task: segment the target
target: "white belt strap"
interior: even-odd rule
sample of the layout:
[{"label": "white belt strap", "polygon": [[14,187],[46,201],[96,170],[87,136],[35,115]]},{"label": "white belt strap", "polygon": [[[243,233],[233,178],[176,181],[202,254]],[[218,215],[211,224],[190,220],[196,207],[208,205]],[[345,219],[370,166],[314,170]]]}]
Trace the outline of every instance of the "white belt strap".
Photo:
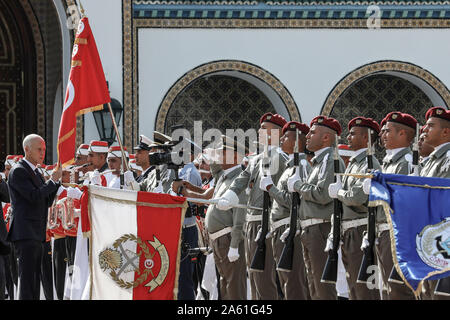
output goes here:
[{"label": "white belt strap", "polygon": [[376,225],[377,234],[379,235],[380,233],[384,231],[389,230],[389,224],[387,223],[381,223]]},{"label": "white belt strap", "polygon": [[342,233],[346,232],[347,230],[351,228],[356,227],[363,225],[367,225],[368,219],[366,218],[360,218],[362,219],[357,219],[345,221],[342,221],[341,225],[342,231]]},{"label": "white belt strap", "polygon": [[192,227],[198,225],[195,223],[191,223],[193,224],[189,224],[183,225],[183,229],[186,228]]},{"label": "white belt strap", "polygon": [[227,227],[225,228],[213,233],[209,233],[209,238],[212,240],[214,240],[220,237],[229,233],[231,233],[232,229],[232,227]]},{"label": "white belt strap", "polygon": [[304,229],[307,227],[318,224],[328,222],[330,221],[323,219],[312,218],[312,219],[301,220],[300,223],[301,228]]},{"label": "white belt strap", "polygon": [[262,215],[251,215],[247,214],[246,217],[246,222],[262,221]]},{"label": "white belt strap", "polygon": [[290,217],[286,217],[288,218],[281,219],[271,223],[270,227],[270,231],[273,232],[278,228],[284,225],[286,225],[290,223]]}]

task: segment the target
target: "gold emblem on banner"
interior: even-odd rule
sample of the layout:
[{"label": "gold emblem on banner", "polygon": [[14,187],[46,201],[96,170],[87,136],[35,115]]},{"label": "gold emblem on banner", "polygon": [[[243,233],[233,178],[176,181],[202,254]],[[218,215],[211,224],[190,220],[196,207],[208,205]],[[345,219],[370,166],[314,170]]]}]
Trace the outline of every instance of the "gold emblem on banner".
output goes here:
[{"label": "gold emblem on banner", "polygon": [[423,229],[416,237],[416,249],[418,254],[424,263],[433,268],[438,270],[447,269],[450,265],[450,218],[446,218],[442,221],[434,225],[426,225]]},{"label": "gold emblem on banner", "polygon": [[[115,241],[112,247],[108,247],[99,253],[99,265],[103,272],[108,272],[113,281],[120,287],[126,289],[135,288],[144,283],[144,287],[150,287],[149,292],[151,292],[163,283],[168,273],[170,264],[168,254],[165,246],[153,235],[153,241],[144,241],[140,238],[132,234],[125,234]],[[154,257],[157,253],[160,257],[161,263],[158,274],[155,276],[153,271],[156,269]],[[135,281],[128,281],[124,280],[124,276],[129,272],[138,273]],[[139,267],[139,261],[143,253],[145,258],[144,265],[144,270],[141,271]],[[142,252],[136,253],[128,248],[134,246],[133,241],[137,246],[141,248]]]}]

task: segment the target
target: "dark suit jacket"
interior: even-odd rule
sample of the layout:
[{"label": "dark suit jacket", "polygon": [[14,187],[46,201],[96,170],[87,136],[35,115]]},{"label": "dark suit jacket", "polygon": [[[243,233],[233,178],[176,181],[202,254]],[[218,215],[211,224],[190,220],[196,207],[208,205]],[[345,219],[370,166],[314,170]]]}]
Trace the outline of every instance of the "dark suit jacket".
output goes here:
[{"label": "dark suit jacket", "polygon": [[12,211],[13,209],[13,217],[10,224],[10,229],[8,235],[8,240],[14,242],[14,241],[31,239],[44,242],[46,238],[46,228],[48,213],[48,209],[52,204],[60,184],[56,184],[49,180],[45,184],[35,173],[24,160],[20,160],[11,170],[8,178],[8,182]]}]

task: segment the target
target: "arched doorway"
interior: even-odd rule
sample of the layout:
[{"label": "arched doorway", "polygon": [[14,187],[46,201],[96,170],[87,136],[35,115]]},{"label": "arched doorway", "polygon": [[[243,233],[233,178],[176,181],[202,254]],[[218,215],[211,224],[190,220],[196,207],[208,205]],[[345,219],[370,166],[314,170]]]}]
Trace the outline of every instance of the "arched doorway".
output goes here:
[{"label": "arched doorway", "polygon": [[36,66],[33,62],[35,61],[36,55],[32,30],[28,22],[26,14],[18,1],[0,0],[0,122],[0,127],[4,130],[0,130],[0,162],[8,154],[22,154],[22,140],[25,135],[32,132],[36,132],[37,127],[36,118]]},{"label": "arched doorway", "polygon": [[[329,95],[322,110],[322,114],[329,115],[339,120],[343,128],[340,142],[347,143],[346,137],[348,133],[347,125],[350,120],[357,116],[371,117],[379,122],[391,111],[399,111],[411,114],[423,125],[425,121],[425,113],[430,107],[439,105],[448,108],[450,100],[450,94],[447,88],[429,72],[417,66],[403,62],[391,61],[383,61],[361,67],[350,73],[338,83]],[[381,149],[376,149],[377,158],[381,159],[384,155]]]},{"label": "arched doorway", "polygon": [[175,83],[167,93],[160,106],[156,119],[155,130],[168,134],[172,133],[170,127],[174,124],[182,124],[191,131],[194,120],[202,120],[204,124],[203,129],[215,128],[219,129],[224,133],[227,128],[241,129],[245,131],[250,128],[257,128],[259,124],[259,119],[264,112],[275,112],[281,114],[288,120],[301,121],[297,106],[289,92],[280,81],[267,71],[255,65],[240,61],[227,60],[213,62],[202,65],[188,72]]}]

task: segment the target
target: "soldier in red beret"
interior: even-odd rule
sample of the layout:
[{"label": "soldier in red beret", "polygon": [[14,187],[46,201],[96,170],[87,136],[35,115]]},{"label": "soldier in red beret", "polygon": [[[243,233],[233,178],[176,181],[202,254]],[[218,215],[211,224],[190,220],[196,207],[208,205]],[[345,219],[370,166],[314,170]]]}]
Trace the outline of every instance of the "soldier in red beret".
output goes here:
[{"label": "soldier in red beret", "polygon": [[[366,283],[357,283],[358,275],[360,266],[358,262],[363,260],[363,252],[360,248],[363,241],[364,232],[367,228],[368,202],[368,196],[363,187],[363,180],[350,176],[344,176],[342,182],[338,182],[330,184],[329,191],[330,197],[339,199],[343,205],[343,211],[341,228],[342,238],[341,247],[342,259],[346,272],[350,300],[377,300],[380,298],[378,289],[369,289]],[[360,117],[356,117],[348,123],[349,132],[347,136],[349,146],[353,153],[345,172],[350,174],[366,174],[368,169],[367,150],[370,136],[373,149],[373,144],[378,136],[380,130],[377,122],[370,118]],[[377,159],[372,155],[373,169],[380,171],[381,167]]]},{"label": "soldier in red beret", "polygon": [[[274,184],[270,175],[261,178],[260,183],[260,188],[264,191],[269,191],[269,195],[274,199],[271,210],[270,231],[272,235],[272,241],[273,255],[277,266],[280,260],[284,245],[283,239],[289,234],[290,226],[289,227],[292,202],[292,195],[287,188],[287,182],[290,177],[295,174],[299,176],[301,180],[306,180],[311,168],[310,164],[307,161],[304,152],[306,145],[306,136],[309,131],[309,126],[300,122],[290,121],[283,126],[280,147],[289,157],[286,170],[282,174],[276,185]],[[292,270],[288,272],[284,270],[277,270],[280,285],[285,300],[309,300],[310,298],[302,247],[300,239],[300,232],[294,237],[294,248]],[[294,147],[298,138],[299,170],[294,166]]]},{"label": "soldier in red beret", "polygon": [[[247,205],[262,208],[263,206],[263,191],[259,188],[261,178],[266,175],[270,175],[274,185],[276,185],[281,175],[285,170],[288,156],[278,148],[281,135],[282,127],[286,124],[286,120],[281,115],[269,113],[265,113],[260,119],[260,126],[259,133],[260,143],[265,144],[267,136],[270,169],[270,173],[261,172],[262,162],[264,158],[263,152],[253,157],[247,167],[233,182],[228,189],[222,196],[217,205],[220,210],[228,210],[239,203],[239,195],[248,188],[248,196]],[[258,245],[256,240],[262,219],[262,212],[258,210],[248,209],[246,219],[246,229],[243,231],[246,235],[245,244],[246,259],[249,272],[249,276],[252,298],[254,300],[278,300],[278,296],[274,258],[272,252],[272,244],[271,239],[266,239],[265,243],[266,247],[265,266],[263,272],[259,272],[250,270],[252,259],[257,249]],[[259,235],[263,238],[267,235]]]},{"label": "soldier in red beret", "polygon": [[[336,300],[337,296],[335,284],[321,283],[321,277],[328,255],[324,250],[327,243],[327,238],[331,229],[331,217],[334,212],[333,199],[329,196],[328,189],[329,185],[334,182],[334,170],[333,147],[335,143],[336,136],[341,134],[342,130],[339,122],[335,119],[324,116],[318,116],[311,121],[310,130],[306,137],[306,147],[316,154],[312,160],[312,166],[311,173],[306,181],[300,180],[296,174],[290,177],[287,184],[290,192],[298,192],[301,197],[300,223],[302,231],[301,236],[301,240],[303,247],[303,253],[308,275],[310,292],[312,300]],[[340,167],[340,172],[344,172],[345,168],[344,162],[339,157]]]},{"label": "soldier in red beret", "polygon": [[[426,124],[423,129],[424,137],[424,142],[434,147],[434,151],[431,152],[429,160],[422,169],[420,175],[426,177],[431,177],[450,178],[450,111],[445,109],[442,107],[433,107],[428,110],[426,114]],[[424,299],[443,300],[448,300],[450,297],[442,294],[443,293],[435,293],[435,289],[438,282],[437,280],[426,280],[424,283]],[[439,280],[448,282],[448,278]]]},{"label": "soldier in red beret", "polygon": [[419,140],[418,143],[420,159],[420,166],[422,170],[430,158],[430,154],[434,151],[434,147],[429,144],[425,142],[425,135],[424,130],[425,126],[422,126],[420,132]]},{"label": "soldier in red beret", "polygon": [[[385,118],[386,125],[386,130],[383,138],[383,143],[386,150],[386,155],[383,160],[382,169],[382,173],[402,174],[409,175],[412,170],[412,152],[410,147],[415,136],[417,121],[413,116],[397,111],[389,113]],[[389,231],[389,227],[383,210],[377,210],[377,237],[376,248],[377,258],[383,281],[383,299],[396,300],[414,300],[415,298],[411,290],[403,283],[388,281],[393,269],[393,263]]]}]

